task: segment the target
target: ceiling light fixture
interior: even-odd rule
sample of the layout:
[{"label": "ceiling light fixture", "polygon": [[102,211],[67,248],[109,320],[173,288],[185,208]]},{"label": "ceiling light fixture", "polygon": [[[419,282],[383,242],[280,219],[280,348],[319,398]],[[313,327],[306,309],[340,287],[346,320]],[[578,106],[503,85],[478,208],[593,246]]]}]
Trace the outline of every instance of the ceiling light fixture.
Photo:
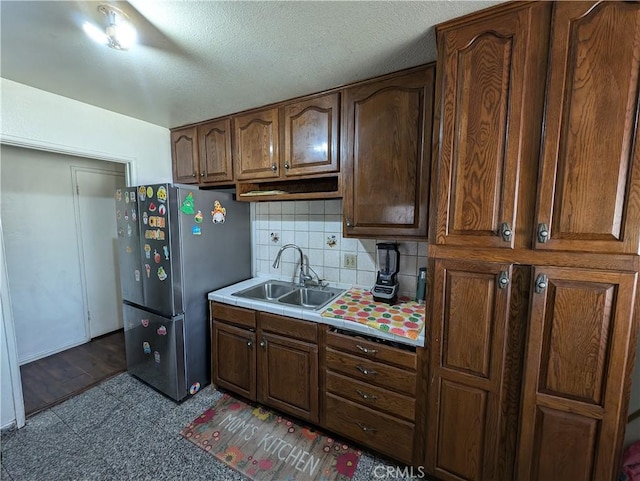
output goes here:
[{"label": "ceiling light fixture", "polygon": [[86,34],[96,42],[106,45],[117,50],[127,50],[135,43],[137,35],[135,29],[125,13],[119,9],[113,6],[105,4],[98,5],[98,11],[104,14],[107,18],[107,25],[104,31],[89,22],[84,22],[83,27]]}]

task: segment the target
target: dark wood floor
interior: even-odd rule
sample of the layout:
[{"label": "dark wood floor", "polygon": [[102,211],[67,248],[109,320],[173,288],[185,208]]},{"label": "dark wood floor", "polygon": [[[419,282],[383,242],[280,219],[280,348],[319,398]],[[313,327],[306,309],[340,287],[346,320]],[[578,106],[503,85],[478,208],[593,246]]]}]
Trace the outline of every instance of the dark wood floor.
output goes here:
[{"label": "dark wood floor", "polygon": [[126,363],[123,331],[119,330],[92,340],[88,343],[21,366],[21,374],[26,416],[30,415],[56,404],[126,370]]}]

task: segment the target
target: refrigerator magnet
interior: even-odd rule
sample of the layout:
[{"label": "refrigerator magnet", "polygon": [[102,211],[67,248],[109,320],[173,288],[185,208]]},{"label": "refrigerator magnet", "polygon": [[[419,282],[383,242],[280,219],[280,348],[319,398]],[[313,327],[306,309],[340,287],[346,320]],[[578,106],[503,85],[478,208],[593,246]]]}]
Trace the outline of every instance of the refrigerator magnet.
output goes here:
[{"label": "refrigerator magnet", "polygon": [[144,328],[148,327],[149,323],[149,319],[141,319],[141,323]]},{"label": "refrigerator magnet", "polygon": [[149,208],[149,212],[155,212],[156,210],[156,204],[152,202],[149,205],[148,210]]},{"label": "refrigerator magnet", "polygon": [[161,256],[156,249],[155,251],[154,249],[154,260],[156,264],[159,264],[161,261]]},{"label": "refrigerator magnet", "polygon": [[145,244],[144,246],[145,256],[148,259],[150,259],[150,256],[151,248],[149,244]]},{"label": "refrigerator magnet", "polygon": [[145,354],[150,354],[151,352],[150,344],[147,342],[143,342],[143,350]]},{"label": "refrigerator magnet", "polygon": [[132,228],[130,224],[128,224],[127,227],[127,236],[130,237],[131,237],[132,233]]},{"label": "refrigerator magnet", "polygon": [[192,228],[192,234],[195,235],[201,235],[201,230],[200,226],[196,225],[195,224]]},{"label": "refrigerator magnet", "polygon": [[131,213],[132,220],[135,221],[137,220],[137,215],[136,210],[132,210]]},{"label": "refrigerator magnet", "polygon": [[144,202],[146,198],[146,187],[144,186],[140,186],[138,189],[138,197],[141,202]]},{"label": "refrigerator magnet", "polygon": [[130,201],[133,203],[137,202],[136,201],[136,192],[135,190],[130,192]]},{"label": "refrigerator magnet", "polygon": [[158,351],[154,351],[154,356],[155,362],[159,364],[160,362],[160,353]]},{"label": "refrigerator magnet", "polygon": [[150,278],[150,274],[151,266],[149,264],[145,264],[145,268],[147,276],[147,278]]},{"label": "refrigerator magnet", "polygon": [[166,202],[167,198],[167,192],[165,187],[164,186],[160,186],[157,191],[156,196],[158,201],[162,203]]},{"label": "refrigerator magnet", "polygon": [[125,209],[124,220],[127,221],[129,220],[129,216],[128,211],[129,210]]},{"label": "refrigerator magnet", "polygon": [[166,213],[166,209],[165,205],[160,205],[158,208],[158,213],[162,216],[164,216]]},{"label": "refrigerator magnet", "polygon": [[167,334],[167,330],[165,326],[160,326],[157,330],[157,334],[162,336],[166,336]]},{"label": "refrigerator magnet", "polygon": [[165,258],[165,260],[169,260],[169,250],[167,245],[164,245],[163,247],[163,251]]},{"label": "refrigerator magnet", "polygon": [[157,275],[160,281],[164,281],[168,276],[165,271],[163,267],[164,266],[160,266],[157,271]]},{"label": "refrigerator magnet", "polygon": [[183,201],[181,206],[180,209],[184,214],[189,215],[194,215],[195,213],[195,205],[193,197],[193,193],[189,192]]},{"label": "refrigerator magnet", "polygon": [[141,276],[140,270],[135,270],[134,273],[136,282],[140,282],[140,274]]},{"label": "refrigerator magnet", "polygon": [[225,222],[226,212],[226,208],[222,207],[219,201],[215,199],[214,204],[214,208],[211,212],[212,218],[212,222],[215,223],[223,223]]},{"label": "refrigerator magnet", "polygon": [[115,193],[115,195],[116,201],[120,202],[122,199],[122,193],[121,189],[117,189]]},{"label": "refrigerator magnet", "polygon": [[148,223],[148,216],[147,212],[143,212],[143,216],[142,219],[144,224],[147,225]]},{"label": "refrigerator magnet", "polygon": [[130,202],[129,193],[127,190],[125,193],[125,203],[129,204],[128,203]]},{"label": "refrigerator magnet", "polygon": [[126,246],[126,248],[125,249],[127,253],[132,253],[132,250],[130,246]]},{"label": "refrigerator magnet", "polygon": [[121,213],[121,211],[119,210],[117,210],[116,215],[117,220],[120,220],[122,216]]},{"label": "refrigerator magnet", "polygon": [[195,382],[197,383],[192,384],[190,388],[189,389],[189,393],[192,395],[196,394],[200,389],[201,386],[199,382]]},{"label": "refrigerator magnet", "polygon": [[194,219],[196,223],[201,223],[203,220],[203,215],[201,211],[199,209],[195,215]]},{"label": "refrigerator magnet", "polygon": [[152,187],[150,185],[146,190],[146,195],[149,199],[153,198],[154,191]]}]

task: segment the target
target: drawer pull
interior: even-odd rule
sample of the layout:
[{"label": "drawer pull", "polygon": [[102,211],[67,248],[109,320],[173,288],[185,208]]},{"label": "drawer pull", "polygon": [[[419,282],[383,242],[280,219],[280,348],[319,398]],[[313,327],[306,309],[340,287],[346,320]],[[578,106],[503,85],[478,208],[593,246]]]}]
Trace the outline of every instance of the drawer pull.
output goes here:
[{"label": "drawer pull", "polygon": [[369,349],[356,344],[356,347],[361,351],[367,354],[373,354],[378,353],[378,350],[373,349]]},{"label": "drawer pull", "polygon": [[364,393],[362,391],[358,390],[355,391],[364,399],[367,400],[376,400],[377,398],[377,396]]},{"label": "drawer pull", "polygon": [[362,373],[365,375],[376,375],[377,373],[377,371],[373,370],[369,370],[357,365],[356,368],[357,369]]},{"label": "drawer pull", "polygon": [[356,422],[356,423],[361,430],[367,432],[373,432],[377,431],[377,429],[372,427],[369,427],[364,425],[359,422]]}]

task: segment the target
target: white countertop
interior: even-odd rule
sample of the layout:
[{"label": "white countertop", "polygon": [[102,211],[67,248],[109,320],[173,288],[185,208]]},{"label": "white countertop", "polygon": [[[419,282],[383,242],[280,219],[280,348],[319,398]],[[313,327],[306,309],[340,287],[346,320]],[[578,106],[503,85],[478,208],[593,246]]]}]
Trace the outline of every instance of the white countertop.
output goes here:
[{"label": "white countertop", "polygon": [[[295,318],[333,326],[338,328],[386,340],[414,346],[424,346],[424,327],[416,340],[382,331],[360,323],[342,319],[321,316],[323,310],[329,307],[331,303],[319,310],[311,310],[280,304],[238,297],[231,294],[274,278],[275,277],[255,277],[209,293],[207,298],[213,301],[236,306]],[[348,289],[353,286],[333,285],[331,286]]]}]

